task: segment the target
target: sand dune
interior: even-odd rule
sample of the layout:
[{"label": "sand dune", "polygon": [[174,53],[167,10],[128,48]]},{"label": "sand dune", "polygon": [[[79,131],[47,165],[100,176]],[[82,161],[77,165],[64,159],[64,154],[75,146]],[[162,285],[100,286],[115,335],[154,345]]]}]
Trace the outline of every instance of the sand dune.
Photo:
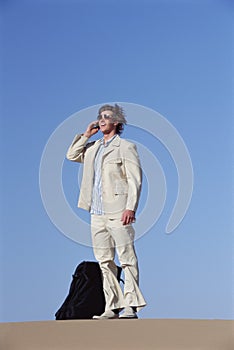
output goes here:
[{"label": "sand dune", "polygon": [[134,350],[172,350],[176,349],[181,350],[234,350],[234,339],[233,335],[234,325],[234,321],[218,320],[197,320],[157,319],[141,319],[137,320],[107,320],[103,321],[89,320],[59,321],[32,322],[12,323],[0,323],[0,350],[100,350]]}]

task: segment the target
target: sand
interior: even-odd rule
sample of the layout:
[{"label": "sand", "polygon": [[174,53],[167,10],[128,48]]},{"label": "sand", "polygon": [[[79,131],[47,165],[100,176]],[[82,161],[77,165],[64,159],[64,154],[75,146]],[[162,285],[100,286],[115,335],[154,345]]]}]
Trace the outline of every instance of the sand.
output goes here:
[{"label": "sand", "polygon": [[10,323],[0,323],[0,350],[7,350],[100,350],[98,349],[107,350],[139,350],[172,350],[176,349],[181,350],[234,350],[234,338],[233,334],[234,326],[234,321],[224,320],[204,320],[174,319],[139,319],[137,320],[85,320],[63,321],[30,322]]}]

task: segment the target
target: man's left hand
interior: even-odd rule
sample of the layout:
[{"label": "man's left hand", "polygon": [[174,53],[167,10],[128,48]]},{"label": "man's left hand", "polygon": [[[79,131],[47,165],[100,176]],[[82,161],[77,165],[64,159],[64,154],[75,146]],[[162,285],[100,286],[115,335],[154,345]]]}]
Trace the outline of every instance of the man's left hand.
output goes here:
[{"label": "man's left hand", "polygon": [[123,223],[123,225],[127,225],[132,223],[135,222],[135,212],[131,210],[127,209],[123,212],[121,220]]}]

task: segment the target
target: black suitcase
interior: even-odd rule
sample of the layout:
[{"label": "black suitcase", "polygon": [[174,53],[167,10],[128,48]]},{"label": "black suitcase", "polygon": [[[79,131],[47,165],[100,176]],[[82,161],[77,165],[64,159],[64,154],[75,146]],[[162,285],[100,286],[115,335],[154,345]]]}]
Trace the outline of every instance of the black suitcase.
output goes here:
[{"label": "black suitcase", "polygon": [[[84,261],[78,265],[73,276],[68,295],[62,305],[55,314],[56,320],[81,319],[91,319],[95,315],[100,315],[104,312],[105,308],[105,300],[103,291],[102,276],[100,267],[97,262]],[[118,267],[118,281],[120,281],[121,271],[121,267]]]}]

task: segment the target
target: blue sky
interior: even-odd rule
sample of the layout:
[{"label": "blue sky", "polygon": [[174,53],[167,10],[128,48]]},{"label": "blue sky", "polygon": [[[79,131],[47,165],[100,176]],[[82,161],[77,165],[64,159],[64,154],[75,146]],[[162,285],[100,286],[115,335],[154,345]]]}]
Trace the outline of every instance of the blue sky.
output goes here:
[{"label": "blue sky", "polygon": [[[173,125],[182,137],[187,147],[192,161],[194,173],[194,186],[192,200],[184,219],[172,234],[166,235],[165,230],[177,193],[176,170],[165,147],[148,133],[126,126],[123,136],[141,143],[155,155],[164,171],[167,182],[167,196],[164,210],[154,227],[136,242],[140,271],[140,286],[149,305],[138,315],[143,318],[206,318],[228,319],[233,318],[233,285],[232,262],[233,250],[231,208],[232,175],[231,171],[232,145],[232,33],[233,4],[229,0],[197,1],[187,0],[145,1],[41,0],[1,1],[1,161],[1,254],[0,321],[6,322],[54,319],[54,315],[67,294],[73,272],[77,264],[84,260],[94,260],[92,248],[77,243],[69,239],[56,228],[48,216],[42,202],[39,183],[39,172],[42,153],[52,133],[72,115],[87,108],[111,101],[137,104],[157,111]],[[63,170],[63,186],[69,204],[76,212],[78,166],[64,159]],[[81,132],[78,121],[74,133]],[[141,206],[146,196],[147,186],[145,186]],[[148,130],[147,116],[142,115]],[[91,115],[87,123],[96,118]]]}]

